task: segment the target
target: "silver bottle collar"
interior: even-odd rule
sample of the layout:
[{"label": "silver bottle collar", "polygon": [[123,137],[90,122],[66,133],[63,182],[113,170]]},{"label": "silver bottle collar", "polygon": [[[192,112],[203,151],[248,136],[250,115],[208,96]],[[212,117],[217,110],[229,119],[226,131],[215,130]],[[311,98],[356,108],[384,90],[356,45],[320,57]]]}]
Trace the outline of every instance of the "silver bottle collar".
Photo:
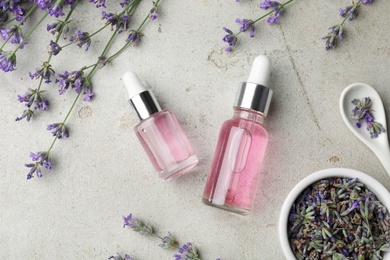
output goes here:
[{"label": "silver bottle collar", "polygon": [[248,82],[243,82],[239,88],[237,93],[236,98],[234,105],[236,107],[240,107],[253,110],[260,112],[265,116],[267,116],[270,104],[272,97],[273,91],[267,87],[260,85]]},{"label": "silver bottle collar", "polygon": [[158,102],[153,94],[153,93],[148,90],[142,92],[128,100],[136,116],[140,121],[144,120],[148,118],[152,115],[162,110]]}]

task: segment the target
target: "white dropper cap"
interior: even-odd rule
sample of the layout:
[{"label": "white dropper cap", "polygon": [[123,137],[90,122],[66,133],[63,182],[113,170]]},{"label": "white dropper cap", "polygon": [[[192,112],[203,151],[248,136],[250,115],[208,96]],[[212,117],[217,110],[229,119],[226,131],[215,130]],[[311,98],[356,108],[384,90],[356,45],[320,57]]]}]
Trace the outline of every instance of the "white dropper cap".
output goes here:
[{"label": "white dropper cap", "polygon": [[239,88],[237,93],[235,102],[233,107],[239,107],[247,109],[254,110],[261,113],[265,116],[267,116],[273,92],[268,86],[269,86],[271,71],[271,63],[268,57],[263,55],[261,55],[256,57],[254,61],[247,81],[242,83]]},{"label": "white dropper cap", "polygon": [[123,76],[123,81],[128,92],[129,96],[130,99],[139,94],[147,90],[144,87],[136,73],[135,73],[131,71],[127,71]]},{"label": "white dropper cap", "polygon": [[263,55],[258,55],[253,62],[253,64],[247,82],[256,84],[268,87],[270,81],[271,69],[271,62],[269,58],[267,56]]},{"label": "white dropper cap", "polygon": [[141,121],[148,118],[154,114],[162,110],[158,102],[151,91],[145,88],[138,77],[137,74],[131,71],[129,71],[124,74],[122,78],[129,95],[129,102],[135,114]]}]

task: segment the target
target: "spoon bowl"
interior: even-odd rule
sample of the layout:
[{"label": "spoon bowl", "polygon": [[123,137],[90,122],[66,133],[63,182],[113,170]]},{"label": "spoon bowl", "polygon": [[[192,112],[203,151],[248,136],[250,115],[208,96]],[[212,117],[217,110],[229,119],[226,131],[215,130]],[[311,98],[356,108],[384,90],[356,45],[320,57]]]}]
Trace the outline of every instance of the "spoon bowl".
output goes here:
[{"label": "spoon bowl", "polygon": [[355,136],[359,138],[362,142],[370,148],[378,158],[389,176],[390,176],[390,150],[387,132],[381,133],[377,138],[370,138],[369,132],[368,132],[363,124],[359,129],[355,126],[356,121],[351,116],[355,106],[352,102],[353,99],[361,99],[367,97],[371,97],[371,105],[370,110],[373,112],[376,122],[381,123],[386,130],[387,131],[386,116],[382,101],[375,89],[368,85],[363,83],[354,83],[345,88],[340,97],[340,109],[341,115],[345,123]]}]

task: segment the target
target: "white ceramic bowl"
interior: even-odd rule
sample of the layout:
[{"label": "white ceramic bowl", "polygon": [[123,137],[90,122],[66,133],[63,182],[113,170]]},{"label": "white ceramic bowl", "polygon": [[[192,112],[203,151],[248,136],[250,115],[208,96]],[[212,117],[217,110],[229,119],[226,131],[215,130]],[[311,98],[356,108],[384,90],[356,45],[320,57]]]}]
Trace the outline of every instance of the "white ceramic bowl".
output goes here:
[{"label": "white ceramic bowl", "polygon": [[[292,190],[289,194],[283,205],[281,212],[279,223],[279,235],[283,251],[287,260],[294,260],[296,259],[291,249],[288,239],[288,235],[287,230],[289,214],[293,203],[303,190],[315,182],[324,179],[333,177],[354,178],[358,178],[358,181],[364,184],[369,190],[373,192],[386,208],[390,211],[390,194],[388,190],[380,183],[372,177],[362,172],[356,170],[344,168],[331,168],[323,170],[314,173],[308,176],[298,183]],[[384,254],[384,260],[390,260],[390,252]]]}]

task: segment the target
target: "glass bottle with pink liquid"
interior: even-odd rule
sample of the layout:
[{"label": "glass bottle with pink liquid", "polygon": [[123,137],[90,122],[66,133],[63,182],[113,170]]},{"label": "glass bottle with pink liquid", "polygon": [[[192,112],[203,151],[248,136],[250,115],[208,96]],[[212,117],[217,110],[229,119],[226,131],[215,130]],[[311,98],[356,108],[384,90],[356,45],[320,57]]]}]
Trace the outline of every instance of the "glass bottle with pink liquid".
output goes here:
[{"label": "glass bottle with pink liquid", "polygon": [[272,95],[272,90],[268,88],[270,76],[270,60],[265,56],[257,56],[254,61],[248,81],[241,84],[238,90],[234,106],[234,111],[233,118],[225,122],[221,128],[202,200],[205,204],[244,215],[248,214],[251,208],[255,194],[258,180],[268,140],[268,134],[262,124],[264,119],[267,115]]},{"label": "glass bottle with pink liquid", "polygon": [[151,91],[144,88],[137,75],[132,72],[126,72],[123,77],[123,81],[129,93],[129,101],[134,113],[140,121],[134,128],[135,133],[153,165],[155,169],[163,180],[171,179],[182,175],[198,163],[198,159],[192,147],[184,133],[175,116],[170,110],[162,110],[159,104]]}]

